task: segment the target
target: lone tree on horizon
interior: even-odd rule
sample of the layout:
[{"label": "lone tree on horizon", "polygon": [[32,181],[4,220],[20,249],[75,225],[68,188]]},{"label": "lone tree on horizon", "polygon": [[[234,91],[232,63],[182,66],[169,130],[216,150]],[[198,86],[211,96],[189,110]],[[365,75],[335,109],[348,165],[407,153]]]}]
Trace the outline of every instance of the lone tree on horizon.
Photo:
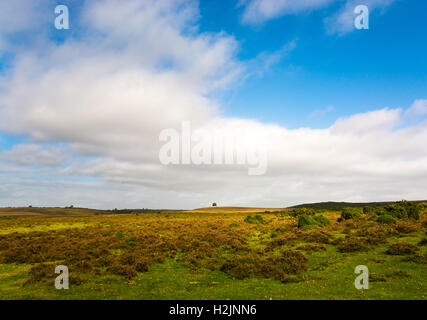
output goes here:
[{"label": "lone tree on horizon", "polygon": [[214,201],[212,204],[213,207],[216,207],[217,205],[216,201],[215,203]]}]

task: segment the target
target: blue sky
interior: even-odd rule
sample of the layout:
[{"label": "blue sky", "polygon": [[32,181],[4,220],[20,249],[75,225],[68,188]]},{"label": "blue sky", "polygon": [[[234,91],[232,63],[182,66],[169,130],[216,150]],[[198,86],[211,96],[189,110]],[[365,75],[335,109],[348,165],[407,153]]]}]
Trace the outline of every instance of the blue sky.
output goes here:
[{"label": "blue sky", "polygon": [[[257,26],[241,24],[241,10],[237,10],[233,1],[201,1],[201,30],[215,32],[223,30],[235,36],[240,42],[241,47],[240,58],[245,59],[255,58],[260,51],[278,51],[284,43],[297,39],[297,46],[292,52],[261,78],[252,78],[236,89],[227,98],[227,114],[235,116],[243,116],[281,124],[290,127],[308,126],[313,127],[323,127],[331,125],[337,117],[368,111],[381,107],[408,107],[413,101],[414,97],[424,97],[427,91],[427,39],[426,35],[427,23],[425,16],[427,9],[427,3],[420,1],[397,1],[381,12],[372,12],[369,30],[358,30],[342,36],[326,34],[323,19],[336,11],[336,5],[309,14],[284,16]],[[324,110],[333,105],[334,111],[320,117],[308,117],[314,110]]]},{"label": "blue sky", "polygon": [[[0,3],[0,205],[75,205],[110,208],[121,207],[192,207],[208,205],[214,198],[219,204],[280,206],[313,201],[368,201],[414,199],[426,194],[427,187],[420,177],[427,177],[427,121],[427,2],[411,0],[308,0],[304,2],[281,0],[166,0],[161,2],[140,0],[124,3],[117,0],[36,2],[23,0],[18,4],[4,1]],[[242,125],[249,133],[244,138],[251,142],[257,141],[268,149],[268,172],[262,177],[248,177],[246,171],[238,168],[184,166],[166,167],[159,163],[159,133],[166,128],[180,128],[182,121],[191,121],[194,127],[231,129]],[[365,3],[370,9],[368,30],[354,30],[354,6]],[[56,30],[54,8],[60,4],[69,6],[70,30]]]}]

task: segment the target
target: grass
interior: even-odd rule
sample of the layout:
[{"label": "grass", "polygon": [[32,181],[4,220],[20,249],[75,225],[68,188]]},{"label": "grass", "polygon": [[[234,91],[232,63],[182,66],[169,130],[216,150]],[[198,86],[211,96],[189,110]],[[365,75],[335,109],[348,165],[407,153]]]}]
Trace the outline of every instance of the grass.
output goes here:
[{"label": "grass", "polygon": [[[99,215],[75,212],[70,216],[68,208],[65,212],[35,209],[38,215],[0,217],[0,299],[233,299],[427,299],[427,270],[425,262],[405,262],[405,255],[391,255],[386,252],[393,244],[403,242],[417,246],[417,255],[427,255],[427,246],[418,244],[426,237],[426,213],[419,222],[410,221],[397,225],[383,225],[371,220],[337,222],[338,212],[321,213],[331,220],[331,225],[302,230],[297,227],[297,218],[277,209],[217,208],[208,210],[182,211],[137,214]],[[296,269],[290,274],[281,274],[280,256],[288,250],[301,252],[308,260],[306,268]],[[78,277],[82,282],[78,285],[71,282],[69,290],[56,290],[54,286],[55,275],[51,269],[57,264],[66,264],[70,269],[70,275]],[[347,238],[363,241],[380,233],[385,235],[383,241],[367,243],[367,251],[341,252],[337,249]],[[367,265],[370,272],[370,290],[356,290],[354,286],[354,268],[358,265]],[[49,262],[47,275],[34,274],[32,267]],[[239,271],[222,268],[227,261],[242,261]],[[264,223],[257,223],[258,219],[247,219],[248,215],[262,215]],[[242,279],[233,278],[237,271]],[[132,274],[125,273],[124,266],[130,270]]]}]

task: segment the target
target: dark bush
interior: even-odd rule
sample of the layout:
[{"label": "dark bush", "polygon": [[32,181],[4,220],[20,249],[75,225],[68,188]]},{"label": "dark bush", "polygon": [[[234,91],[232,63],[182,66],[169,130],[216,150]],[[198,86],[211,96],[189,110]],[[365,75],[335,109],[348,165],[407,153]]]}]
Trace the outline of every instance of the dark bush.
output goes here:
[{"label": "dark bush", "polygon": [[285,279],[290,279],[285,275],[292,274],[296,274],[301,272],[307,270],[308,261],[304,254],[298,251],[290,250],[285,250],[281,256],[271,256],[264,259],[258,254],[253,252],[227,260],[220,268],[221,271],[228,274],[234,278],[239,279],[243,279],[253,277],[255,276],[267,278],[273,278],[282,281]]},{"label": "dark bush", "polygon": [[376,210],[372,207],[364,207],[363,210],[363,214],[368,214],[376,212],[374,211]]},{"label": "dark bush", "polygon": [[422,264],[427,264],[427,254],[414,254],[412,255],[408,255],[403,258],[403,261],[408,262],[410,262]]},{"label": "dark bush", "polygon": [[234,278],[238,279],[242,279],[249,278],[260,273],[261,268],[263,264],[262,259],[258,255],[250,253],[244,256],[239,256],[228,260],[221,266],[220,270],[223,272],[228,274]]},{"label": "dark bush", "polygon": [[24,285],[31,283],[37,283],[35,282],[45,281],[48,279],[52,279],[52,282],[56,277],[58,275],[55,275],[55,269],[56,265],[52,264],[40,263],[30,268],[29,273],[29,277],[24,283]]},{"label": "dark bush", "polygon": [[309,252],[325,251],[326,250],[326,246],[317,244],[305,244],[295,248],[298,250],[303,250]]},{"label": "dark bush", "polygon": [[388,214],[383,214],[385,215],[381,215],[375,219],[377,222],[385,224],[392,224],[396,223],[396,218]]},{"label": "dark bush", "polygon": [[327,244],[331,243],[331,235],[328,233],[323,231],[315,230],[317,231],[310,232],[304,235],[303,238],[305,241],[310,242],[325,244]]},{"label": "dark bush", "polygon": [[342,211],[341,216],[338,221],[342,221],[352,219],[361,219],[362,217],[361,212],[360,214],[360,209],[356,208],[344,208]]},{"label": "dark bush", "polygon": [[299,216],[298,221],[298,228],[301,228],[305,226],[313,226],[318,225],[317,221],[312,217],[308,215],[304,214],[303,214]]},{"label": "dark bush", "polygon": [[419,205],[415,203],[403,200],[392,204],[390,204],[384,207],[384,211],[388,214],[399,219],[405,219],[409,218],[417,220],[419,220],[420,216],[420,210],[421,210]]},{"label": "dark bush", "polygon": [[386,252],[387,254],[394,255],[410,255],[416,253],[419,249],[418,247],[410,243],[400,242],[392,244]]},{"label": "dark bush", "polygon": [[293,250],[286,250],[282,252],[282,256],[284,263],[283,269],[285,273],[298,273],[306,270],[307,268],[308,260],[305,255],[301,252]]},{"label": "dark bush", "polygon": [[301,228],[307,226],[321,226],[328,225],[330,224],[330,220],[322,215],[315,216],[311,216],[303,214],[304,215],[300,215],[298,219],[298,228]]},{"label": "dark bush", "polygon": [[314,209],[304,208],[294,208],[296,209],[291,209],[293,210],[289,213],[293,216],[296,217],[302,215],[307,215],[312,216],[316,213]]},{"label": "dark bush", "polygon": [[248,215],[245,219],[244,221],[248,223],[257,224],[264,224],[265,222],[261,215]]},{"label": "dark bush", "polygon": [[412,220],[400,220],[397,222],[396,229],[399,233],[404,233],[406,234],[415,232],[419,231],[420,227],[419,226],[415,221],[411,219]]},{"label": "dark bush", "polygon": [[114,264],[108,267],[107,270],[112,273],[118,275],[123,276],[129,279],[134,277],[137,276],[137,272],[135,268],[135,267],[128,265],[122,265],[118,263],[114,263]]},{"label": "dark bush", "polygon": [[331,224],[330,220],[324,216],[322,215],[318,215],[316,216],[317,215],[313,216],[313,218],[317,223],[317,224],[322,226],[329,225]]},{"label": "dark bush", "polygon": [[368,249],[365,242],[363,240],[355,238],[347,238],[338,246],[338,250],[341,252],[347,252],[364,251]]}]

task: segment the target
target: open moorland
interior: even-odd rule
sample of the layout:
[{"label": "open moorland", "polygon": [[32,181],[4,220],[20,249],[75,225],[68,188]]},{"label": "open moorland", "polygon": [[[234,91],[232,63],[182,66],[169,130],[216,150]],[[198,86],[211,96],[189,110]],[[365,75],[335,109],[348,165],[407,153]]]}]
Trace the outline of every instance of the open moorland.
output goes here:
[{"label": "open moorland", "polygon": [[[427,299],[427,207],[425,203],[403,202],[360,208],[326,209],[301,208],[283,209],[223,207],[194,209],[190,211],[156,210],[113,210],[109,211],[74,208],[0,208],[0,299]],[[58,291],[53,284],[57,275],[53,272],[58,265],[68,266],[70,273],[70,289]],[[356,276],[354,270],[357,265],[366,265],[369,269],[369,290],[356,290],[354,283]]]}]

